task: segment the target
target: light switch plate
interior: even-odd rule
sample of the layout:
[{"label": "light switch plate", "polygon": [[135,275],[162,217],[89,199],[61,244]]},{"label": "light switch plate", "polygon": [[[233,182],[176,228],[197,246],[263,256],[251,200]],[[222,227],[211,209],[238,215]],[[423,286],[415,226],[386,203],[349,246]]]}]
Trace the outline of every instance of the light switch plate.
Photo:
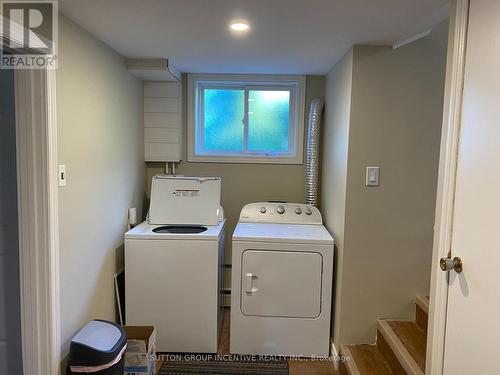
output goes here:
[{"label": "light switch plate", "polygon": [[367,167],[366,170],[366,186],[379,186],[380,184],[380,167]]},{"label": "light switch plate", "polygon": [[64,165],[59,165],[58,168],[58,183],[59,187],[61,187],[66,186],[67,182],[66,170],[66,166]]}]

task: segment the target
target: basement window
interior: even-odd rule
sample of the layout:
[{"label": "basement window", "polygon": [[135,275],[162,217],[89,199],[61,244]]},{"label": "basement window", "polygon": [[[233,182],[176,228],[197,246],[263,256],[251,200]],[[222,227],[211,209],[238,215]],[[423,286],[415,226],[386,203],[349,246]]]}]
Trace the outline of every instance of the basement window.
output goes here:
[{"label": "basement window", "polygon": [[305,77],[299,76],[239,75],[221,74],[189,74],[189,109],[188,113],[189,131],[189,161],[196,162],[266,163],[303,164],[303,138]]}]

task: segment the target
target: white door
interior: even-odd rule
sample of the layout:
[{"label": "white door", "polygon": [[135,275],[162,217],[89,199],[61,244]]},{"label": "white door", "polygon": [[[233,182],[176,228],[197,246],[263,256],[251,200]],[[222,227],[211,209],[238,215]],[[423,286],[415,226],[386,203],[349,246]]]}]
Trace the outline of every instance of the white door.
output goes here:
[{"label": "white door", "polygon": [[242,257],[241,310],[244,315],[298,318],[317,318],[321,312],[321,303],[322,257],[319,253],[311,252],[296,252],[276,251],[246,250]]},{"label": "white door", "polygon": [[0,70],[0,374],[22,374],[20,319],[20,290],[17,205],[16,151],[13,71]]},{"label": "white door", "polygon": [[459,256],[463,262],[463,273],[450,272],[444,360],[444,374],[476,374],[481,375],[500,374],[500,324],[498,320],[500,313],[500,247],[499,243],[500,227],[500,0],[471,0],[467,42],[461,128],[452,239],[452,257]]}]

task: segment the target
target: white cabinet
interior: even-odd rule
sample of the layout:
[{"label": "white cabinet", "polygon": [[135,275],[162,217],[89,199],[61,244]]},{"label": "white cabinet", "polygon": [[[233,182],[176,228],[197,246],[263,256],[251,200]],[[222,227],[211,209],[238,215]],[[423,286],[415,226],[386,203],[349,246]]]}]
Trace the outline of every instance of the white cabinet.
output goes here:
[{"label": "white cabinet", "polygon": [[181,83],[176,81],[160,82],[154,82],[144,81],[144,129],[145,151],[145,161],[168,162],[179,162],[181,158]]}]

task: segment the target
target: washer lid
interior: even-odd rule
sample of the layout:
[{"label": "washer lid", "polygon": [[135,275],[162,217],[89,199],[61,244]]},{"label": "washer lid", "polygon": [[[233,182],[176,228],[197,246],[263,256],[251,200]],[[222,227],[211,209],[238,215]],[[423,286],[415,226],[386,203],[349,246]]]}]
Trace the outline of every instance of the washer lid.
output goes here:
[{"label": "washer lid", "polygon": [[225,220],[216,225],[204,225],[205,231],[197,233],[178,233],[183,231],[172,231],[170,233],[167,231],[154,231],[155,229],[164,227],[164,225],[152,225],[147,222],[144,222],[129,231],[125,235],[125,239],[135,239],[156,240],[160,239],[165,240],[217,240],[221,235],[224,230]]},{"label": "washer lid", "polygon": [[288,224],[260,223],[245,223],[239,222],[237,225],[233,234],[233,241],[242,241],[247,240],[251,241],[268,242],[303,243],[312,243],[333,245],[333,238],[323,225],[310,225]]},{"label": "washer lid", "polygon": [[161,224],[214,225],[218,224],[219,218],[221,187],[221,179],[218,177],[188,177],[161,175],[156,175],[152,179],[149,216],[149,224]]}]

